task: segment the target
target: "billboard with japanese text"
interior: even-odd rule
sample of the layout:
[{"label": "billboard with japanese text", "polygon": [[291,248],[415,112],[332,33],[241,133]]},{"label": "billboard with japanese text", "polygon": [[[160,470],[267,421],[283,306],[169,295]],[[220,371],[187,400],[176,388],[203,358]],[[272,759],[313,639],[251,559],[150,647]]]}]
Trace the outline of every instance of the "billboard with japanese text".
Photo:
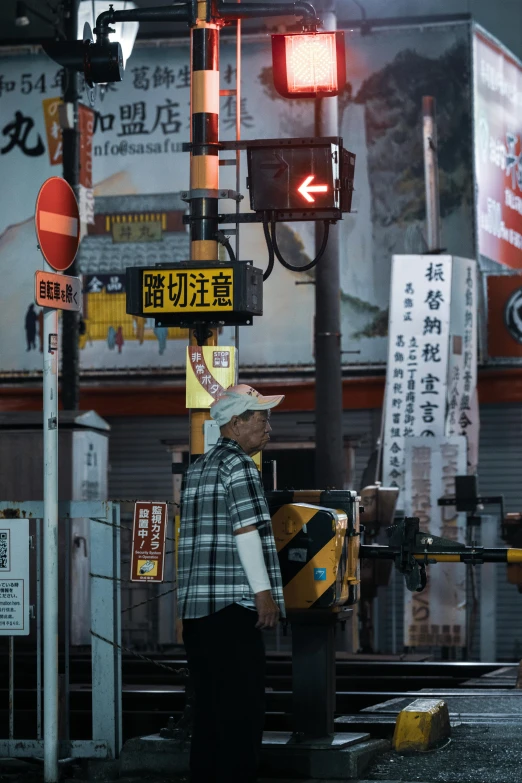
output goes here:
[{"label": "billboard with japanese text", "polygon": [[393,257],[389,331],[388,364],[386,381],[383,474],[384,485],[399,487],[398,507],[402,509],[409,498],[404,492],[407,469],[406,448],[410,438],[426,438],[428,442],[444,436],[463,435],[468,438],[468,468],[477,468],[478,412],[475,395],[477,375],[477,273],[475,261],[443,255],[405,256]]},{"label": "billboard with japanese text", "polygon": [[[342,346],[345,364],[383,365],[386,361],[391,258],[394,253],[423,253],[424,198],[421,95],[435,95],[438,109],[443,245],[457,255],[473,257],[473,211],[469,24],[444,26],[375,31],[369,36],[346,32],[348,84],[339,99],[340,131],[345,147],[356,154],[354,209],[334,228],[340,235]],[[107,87],[96,99],[92,146],[92,179],[95,201],[80,247],[79,264],[84,286],[83,319],[86,327],[80,343],[81,368],[86,371],[180,368],[185,364],[186,331],[156,326],[154,320],[125,314],[125,268],[188,260],[189,238],[182,219],[187,207],[180,194],[189,184],[189,156],[181,147],[189,138],[189,45],[187,40],[137,45],[127,64],[124,82]],[[42,53],[0,54],[0,175],[4,184],[0,214],[0,269],[3,304],[0,315],[0,374],[41,372],[42,311],[32,303],[34,272],[43,266],[34,235],[34,205],[39,187],[47,177],[61,174],[58,117],[54,101],[61,96],[61,70]],[[264,289],[264,316],[241,330],[239,366],[313,366],[314,285],[296,285],[296,281],[313,282],[313,271],[298,275],[277,264]],[[281,99],[273,87],[269,36],[245,39],[242,68],[241,129],[243,139],[294,137],[314,135],[314,101]],[[278,226],[278,244],[290,264],[305,265],[315,254],[315,224],[291,223]],[[269,262],[261,224],[241,226],[239,255],[263,270]],[[221,43],[221,89],[235,88],[235,44],[230,41]],[[233,139],[235,135],[235,96],[221,97],[220,138]],[[220,188],[235,190],[235,167],[220,167]],[[219,342],[234,345],[233,328],[224,326]],[[246,196],[246,156],[242,154],[241,187]],[[248,210],[245,197],[240,209]]]},{"label": "billboard with japanese text", "polygon": [[479,253],[487,259],[514,269],[522,269],[522,64],[496,40],[477,27],[473,35],[475,159],[477,194],[477,228]]},{"label": "billboard with japanese text", "polygon": [[393,260],[389,333],[390,337],[386,391],[383,472],[384,486],[397,486],[400,491],[398,507],[404,509],[405,470],[405,441],[413,437],[437,438],[444,434],[451,306],[452,257],[439,255],[434,261],[432,256],[395,256]]}]

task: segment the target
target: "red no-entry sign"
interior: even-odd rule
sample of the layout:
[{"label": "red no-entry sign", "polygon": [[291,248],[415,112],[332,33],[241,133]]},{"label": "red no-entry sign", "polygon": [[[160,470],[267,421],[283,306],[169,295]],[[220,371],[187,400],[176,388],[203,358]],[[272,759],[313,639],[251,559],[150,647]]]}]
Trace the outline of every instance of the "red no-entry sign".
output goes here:
[{"label": "red no-entry sign", "polygon": [[78,205],[73,190],[65,180],[59,177],[51,177],[44,182],[38,194],[35,215],[36,232],[40,248],[48,264],[57,271],[65,271],[73,262],[78,249],[80,236],[80,225]]}]

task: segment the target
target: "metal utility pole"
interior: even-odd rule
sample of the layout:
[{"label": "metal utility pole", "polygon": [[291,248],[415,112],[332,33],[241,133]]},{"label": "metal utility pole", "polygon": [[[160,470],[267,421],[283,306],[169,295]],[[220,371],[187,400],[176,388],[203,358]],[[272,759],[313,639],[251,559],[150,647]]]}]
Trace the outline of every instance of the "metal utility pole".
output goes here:
[{"label": "metal utility pole", "polygon": [[[345,477],[342,416],[343,411],[341,353],[339,244],[338,226],[330,226],[329,240],[323,256],[315,268],[315,436],[316,440],[315,479],[316,487],[343,489]],[[334,621],[332,616],[329,622],[292,626],[292,646],[295,724],[294,731],[300,731],[307,736],[328,737],[333,734],[336,697]],[[336,97],[315,100],[315,136],[338,136],[338,101]],[[309,673],[310,660],[316,665],[316,672],[320,673],[316,688],[301,700],[296,695],[306,693],[302,688],[302,677]],[[324,31],[336,31],[335,0],[327,0],[322,12]],[[316,254],[320,248],[323,228],[316,223]],[[315,716],[311,710],[309,698],[313,699],[316,707]]]},{"label": "metal utility pole", "polygon": [[[214,261],[218,260],[218,243],[216,237],[218,225],[219,151],[219,24],[211,17],[211,0],[205,0],[197,3],[197,17],[191,29],[191,106],[190,197],[191,216],[196,218],[191,224],[191,260]],[[192,459],[204,452],[204,438],[203,433],[204,421],[210,418],[209,410],[190,410],[190,453]],[[217,345],[217,331],[202,324],[199,329],[191,329],[190,345]]]},{"label": "metal utility pole", "polygon": [[[63,102],[64,106],[62,127],[63,153],[63,177],[73,189],[78,199],[80,152],[80,135],[78,127],[78,73],[70,68],[64,68]],[[79,333],[80,313],[73,311],[64,311],[62,315],[62,405],[65,410],[79,410]],[[78,0],[65,0],[63,4],[63,25],[67,41],[76,41],[78,36]],[[78,276],[78,265],[76,259],[67,271],[70,276]]]},{"label": "metal utility pole", "polygon": [[441,248],[440,206],[437,137],[436,114],[436,102],[434,97],[424,96],[422,100],[423,116],[423,138],[426,205],[426,238],[429,252],[438,252]]},{"label": "metal utility pole", "polygon": [[[316,267],[315,302],[315,377],[316,457],[315,478],[316,486],[343,489],[345,477],[342,414],[343,410],[342,389],[339,243],[339,230],[336,224],[330,227],[329,239],[324,255]],[[315,103],[315,136],[338,136],[338,98],[317,99]],[[335,8],[335,0],[329,0],[322,14],[324,31],[335,31],[337,27]],[[316,224],[316,252],[321,244],[323,227]]]},{"label": "metal utility pole", "polygon": [[[43,378],[44,510],[43,551],[44,575],[43,581],[44,591],[43,642],[44,660],[44,783],[56,783],[59,779],[58,765],[59,739],[58,666],[58,611],[59,595],[58,572],[58,343],[58,313],[56,309],[45,307],[43,318],[44,357]],[[51,272],[51,268],[45,263],[45,270]]]}]

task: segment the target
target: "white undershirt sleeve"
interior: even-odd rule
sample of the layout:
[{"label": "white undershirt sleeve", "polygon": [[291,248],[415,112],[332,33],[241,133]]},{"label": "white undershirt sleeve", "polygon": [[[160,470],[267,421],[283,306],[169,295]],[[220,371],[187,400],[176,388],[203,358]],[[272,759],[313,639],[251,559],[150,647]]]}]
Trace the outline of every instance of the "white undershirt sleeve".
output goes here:
[{"label": "white undershirt sleeve", "polygon": [[241,563],[245,572],[248,582],[254,594],[271,589],[271,586],[264,559],[261,540],[258,530],[254,530],[246,533],[234,535]]}]

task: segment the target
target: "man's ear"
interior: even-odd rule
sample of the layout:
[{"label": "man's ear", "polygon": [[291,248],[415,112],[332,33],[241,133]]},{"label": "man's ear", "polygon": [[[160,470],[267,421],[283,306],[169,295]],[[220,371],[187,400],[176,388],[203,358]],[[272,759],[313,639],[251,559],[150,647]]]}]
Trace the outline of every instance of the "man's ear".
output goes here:
[{"label": "man's ear", "polygon": [[233,416],[230,421],[229,425],[234,433],[234,434],[238,435],[239,426],[238,428],[239,418],[238,416]]}]

